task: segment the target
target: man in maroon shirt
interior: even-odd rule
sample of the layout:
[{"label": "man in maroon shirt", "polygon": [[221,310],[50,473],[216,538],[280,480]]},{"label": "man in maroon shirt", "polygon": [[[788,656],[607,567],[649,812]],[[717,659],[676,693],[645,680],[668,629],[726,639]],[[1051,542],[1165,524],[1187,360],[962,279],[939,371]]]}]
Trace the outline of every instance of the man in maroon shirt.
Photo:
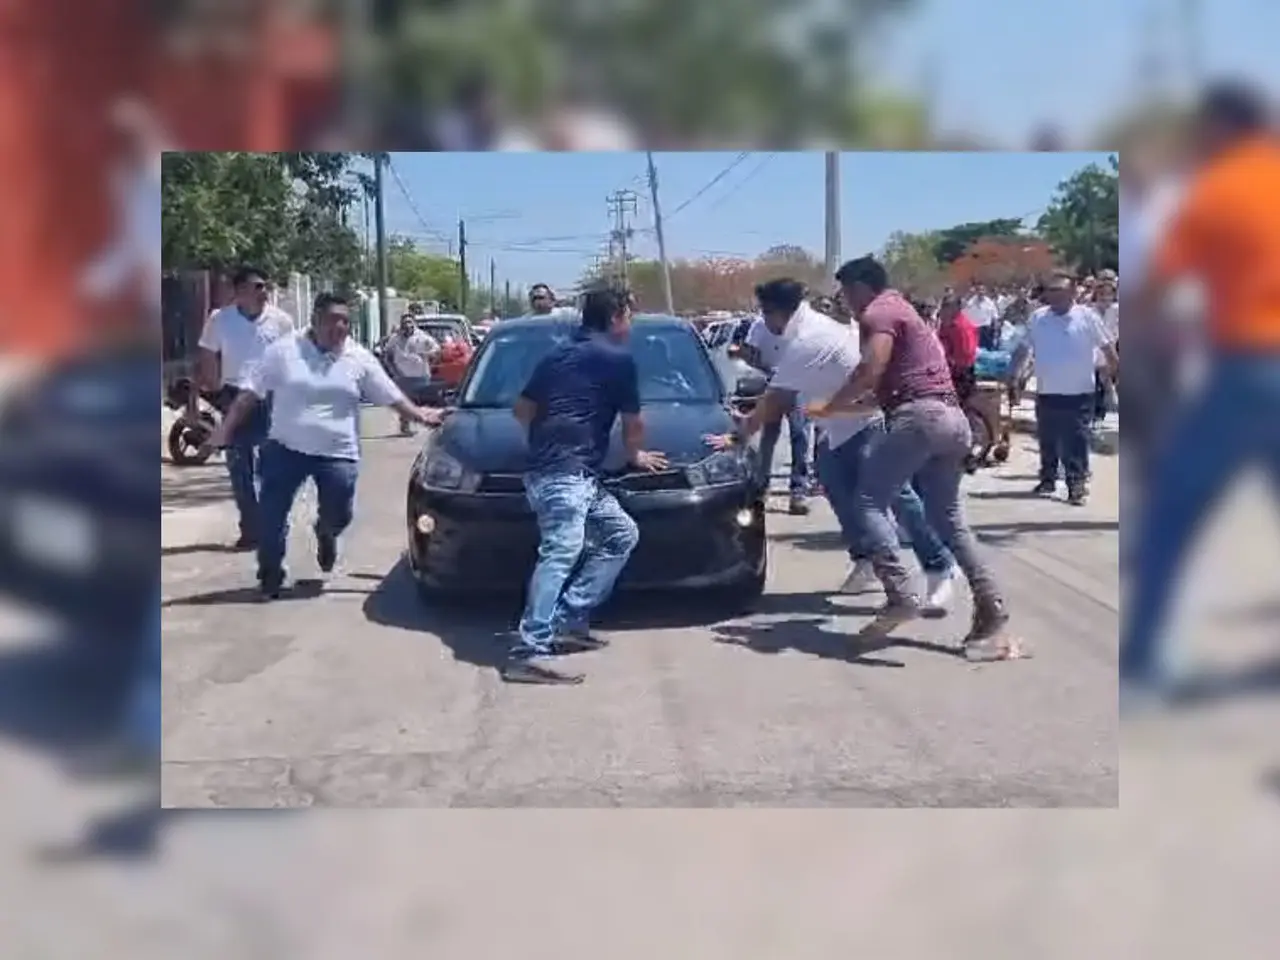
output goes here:
[{"label": "man in maroon shirt", "polygon": [[883,408],[888,432],[868,453],[862,470],[858,501],[866,534],[865,550],[887,594],[887,604],[863,635],[883,636],[921,614],[921,598],[899,556],[898,534],[888,510],[895,493],[913,479],[923,502],[929,524],[952,553],[969,582],[974,599],[973,623],[962,647],[969,660],[1006,660],[1017,653],[1004,632],[1009,619],[1003,598],[991,572],[980,557],[975,538],[964,517],[960,489],[963,465],[971,444],[970,427],[957,399],[947,358],[940,340],[900,293],[890,288],[884,266],[870,256],[845,263],[836,274],[845,300],[857,319],[861,333],[861,362],[844,386],[825,404],[812,405],[809,413],[820,418],[858,409]]}]

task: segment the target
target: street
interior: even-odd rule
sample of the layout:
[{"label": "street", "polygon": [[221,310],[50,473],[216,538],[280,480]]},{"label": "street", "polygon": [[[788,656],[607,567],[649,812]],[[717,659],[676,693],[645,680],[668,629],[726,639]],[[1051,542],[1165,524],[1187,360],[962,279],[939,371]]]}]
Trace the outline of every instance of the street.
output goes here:
[{"label": "street", "polygon": [[235,529],[220,463],[178,472],[165,466],[164,621],[165,633],[163,802],[168,807],[571,806],[1111,806],[1117,802],[1116,658],[1118,506],[1117,459],[1097,458],[1093,500],[1083,509],[1026,497],[1035,476],[1030,438],[1018,436],[1010,464],[969,479],[971,520],[991,550],[1030,659],[977,667],[956,658],[950,648],[967,629],[967,600],[945,620],[918,622],[886,648],[854,650],[848,639],[867,620],[877,596],[828,598],[846,571],[832,516],[820,499],[807,519],[771,513],[771,582],[757,613],[725,623],[694,598],[665,596],[621,600],[599,626],[612,647],[580,658],[588,683],[573,690],[504,687],[494,671],[514,609],[432,609],[422,603],[402,563],[404,482],[419,441],[396,438],[390,416],[370,412],[356,524],[347,537],[338,569],[319,590],[304,501],[290,548],[292,574],[304,581],[294,596],[264,607],[255,597],[252,557],[220,551]]}]

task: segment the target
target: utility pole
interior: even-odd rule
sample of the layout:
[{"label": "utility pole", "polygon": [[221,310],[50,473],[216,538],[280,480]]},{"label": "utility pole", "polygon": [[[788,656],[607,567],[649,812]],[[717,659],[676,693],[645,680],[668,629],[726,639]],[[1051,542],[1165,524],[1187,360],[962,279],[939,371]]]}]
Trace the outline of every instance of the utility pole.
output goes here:
[{"label": "utility pole", "polygon": [[388,299],[389,273],[385,210],[385,186],[383,169],[388,159],[386,154],[379,152],[373,155],[374,169],[374,209],[377,274],[379,337],[386,336],[389,331],[388,312]]},{"label": "utility pole", "polygon": [[648,175],[654,218],[654,225],[660,260],[665,308],[668,315],[674,315],[675,311],[669,264],[667,255],[663,222],[659,197],[658,178],[653,154],[650,150],[647,154]]},{"label": "utility pole", "polygon": [[616,248],[619,263],[618,276],[621,283],[625,286],[628,280],[628,242],[633,233],[629,223],[629,216],[635,214],[638,208],[638,198],[633,190],[620,190],[608,196],[608,202],[614,218],[614,228],[611,234],[611,239]]},{"label": "utility pole", "polygon": [[490,310],[496,320],[497,295],[496,274],[496,262],[494,258],[490,258],[489,267],[490,308]]},{"label": "utility pole", "polygon": [[839,151],[827,151],[825,155],[825,258],[824,262],[827,280],[834,283],[833,278],[840,265],[841,246],[840,227],[840,186]]},{"label": "utility pole", "polygon": [[465,314],[468,306],[469,273],[467,267],[467,244],[465,222],[461,217],[458,222],[458,248],[460,289],[459,294],[460,300],[459,309],[461,313]]},{"label": "utility pole", "polygon": [[507,310],[512,298],[511,289],[511,283],[509,279],[504,281],[504,295],[503,304],[504,312]]}]

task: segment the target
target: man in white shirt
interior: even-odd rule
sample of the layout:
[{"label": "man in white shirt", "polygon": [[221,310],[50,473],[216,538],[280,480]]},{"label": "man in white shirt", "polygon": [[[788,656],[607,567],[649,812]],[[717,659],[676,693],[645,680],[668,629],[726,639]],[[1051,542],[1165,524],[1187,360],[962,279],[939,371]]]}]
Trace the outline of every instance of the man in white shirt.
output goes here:
[{"label": "man in white shirt", "polygon": [[[411,395],[420,390],[431,377],[431,366],[439,357],[441,350],[440,345],[428,334],[418,327],[413,314],[407,313],[402,316],[398,329],[387,342],[387,353],[401,389]],[[402,416],[400,420],[400,434],[408,437],[413,432],[412,421]]]},{"label": "man in white shirt", "polygon": [[980,329],[990,325],[999,319],[1000,313],[995,302],[988,293],[986,287],[981,284],[975,284],[964,306],[964,312],[974,325]]},{"label": "man in white shirt", "polygon": [[[745,441],[771,423],[779,423],[786,411],[829,399],[847,380],[860,363],[858,332],[814,310],[804,300],[804,285],[795,280],[781,279],[758,285],[756,295],[768,330],[781,342],[772,381],[750,416],[740,424],[737,435],[707,438],[716,447]],[[874,582],[874,572],[862,547],[857,502],[859,471],[869,445],[885,432],[883,417],[878,411],[868,414],[832,417],[820,425],[815,462],[819,479],[840,526],[854,566],[840,591],[850,593],[862,592]],[[927,523],[922,502],[909,483],[902,488],[891,507],[899,523],[906,532],[927,579],[925,607],[932,612],[945,611],[954,589],[954,560]]]},{"label": "man in white shirt", "polygon": [[[1116,291],[1116,277],[1113,271],[1104,270],[1099,276],[1094,292],[1092,306],[1098,315],[1099,321],[1108,340],[1118,351],[1120,309]],[[1107,373],[1108,366],[1104,352],[1100,350],[1095,354],[1096,374],[1095,407],[1094,419],[1096,426],[1100,426],[1107,415],[1116,387]]]},{"label": "man in white shirt", "polygon": [[[198,344],[197,377],[202,389],[219,393],[217,405],[224,414],[247,384],[252,372],[269,344],[294,331],[293,317],[268,304],[269,284],[264,271],[244,266],[233,275],[234,300],[231,304],[216,311],[208,318]],[[239,537],[236,549],[253,549],[257,544],[257,485],[259,448],[267,434],[270,412],[269,403],[255,407],[226,445],[226,463],[239,519]]]},{"label": "man in white shirt", "polygon": [[298,491],[309,477],[315,484],[318,510],[315,526],[317,564],[323,572],[331,572],[337,561],[337,539],[352,521],[360,451],[359,414],[362,402],[392,407],[401,417],[433,427],[442,423],[444,411],[421,409],[408,400],[369,350],[350,339],[350,299],[337,294],[323,292],[316,300],[310,329],[278,340],[267,348],[209,443],[215,447],[226,444],[246,418],[269,397],[273,400],[269,436],[262,450],[262,479],[259,509],[258,578],[266,599],[278,597],[285,581],[284,565],[289,517]]},{"label": "man in white shirt", "polygon": [[[785,416],[791,449],[789,485],[790,502],[788,511],[793,515],[808,515],[809,509],[807,501],[810,489],[809,468],[809,425],[801,407],[796,405]],[[784,346],[784,335],[773,333],[764,319],[758,318],[753,321],[743,344],[741,356],[747,363],[768,375],[772,375]],[[759,451],[761,467],[767,482],[772,477],[772,467],[777,444],[780,439],[782,420],[765,425],[761,436]]]},{"label": "man in white shirt", "polygon": [[1040,479],[1033,492],[1044,497],[1054,495],[1060,467],[1065,475],[1069,503],[1082,506],[1086,501],[1092,419],[1095,405],[1095,355],[1099,350],[1104,355],[1110,377],[1118,373],[1118,357],[1094,308],[1075,303],[1075,282],[1069,273],[1057,272],[1044,287],[1046,305],[1035,312],[1028,322],[1026,334],[1015,351],[1010,367],[1011,382],[1019,382],[1029,359],[1035,358],[1037,436],[1040,450]]}]

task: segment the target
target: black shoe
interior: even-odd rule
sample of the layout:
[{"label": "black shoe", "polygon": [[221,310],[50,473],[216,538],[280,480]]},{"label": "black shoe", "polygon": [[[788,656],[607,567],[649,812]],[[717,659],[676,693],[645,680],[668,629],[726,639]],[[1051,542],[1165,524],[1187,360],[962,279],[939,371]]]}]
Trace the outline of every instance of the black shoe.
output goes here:
[{"label": "black shoe", "polygon": [[788,513],[793,516],[807,516],[810,512],[810,507],[805,497],[792,496],[789,503]]},{"label": "black shoe", "polygon": [[1056,489],[1056,482],[1050,481],[1040,481],[1033,489],[1033,495],[1046,497],[1055,495]]},{"label": "black shoe", "polygon": [[256,538],[248,534],[242,533],[234,543],[233,550],[244,552],[252,551],[257,549],[257,543]]},{"label": "black shoe", "polygon": [[1003,601],[989,600],[975,602],[971,629],[962,644],[965,659],[975,662],[987,662],[1011,659],[1018,655],[1012,642],[1007,635],[1007,628],[1010,618]]},{"label": "black shoe", "polygon": [[1073,506],[1084,506],[1087,502],[1087,489],[1082,486],[1070,488],[1068,492],[1067,503]]},{"label": "black shoe", "polygon": [[316,558],[320,570],[325,573],[330,573],[334,569],[337,559],[337,538],[331,535],[317,533],[317,545]]},{"label": "black shoe", "polygon": [[557,670],[549,666],[540,658],[510,659],[500,670],[500,676],[505,683],[539,685],[580,685],[585,679],[584,675]]},{"label": "black shoe", "polygon": [[285,576],[283,572],[267,574],[259,574],[260,589],[264,600],[274,600],[279,598],[283,592],[285,581]]},{"label": "black shoe", "polygon": [[552,643],[552,654],[556,656],[564,656],[597,651],[603,649],[609,645],[609,641],[586,633],[575,633],[558,636]]}]

